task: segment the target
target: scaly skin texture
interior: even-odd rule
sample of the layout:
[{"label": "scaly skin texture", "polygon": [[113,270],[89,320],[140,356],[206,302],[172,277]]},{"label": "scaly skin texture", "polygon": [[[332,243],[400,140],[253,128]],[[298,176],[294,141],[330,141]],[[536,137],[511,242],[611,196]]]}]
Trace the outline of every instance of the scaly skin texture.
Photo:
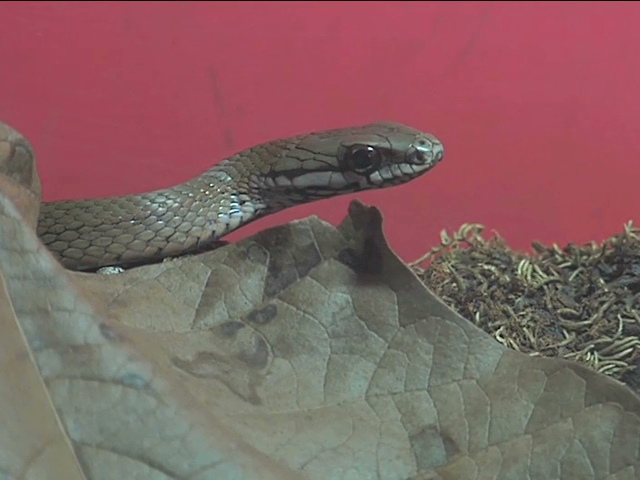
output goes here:
[{"label": "scaly skin texture", "polygon": [[[243,151],[221,162],[194,179],[174,187],[143,194],[87,200],[50,202],[42,204],[37,231],[41,239],[65,267],[76,270],[93,270],[106,266],[130,266],[158,262],[165,258],[212,248],[222,236],[256,219],[289,207],[319,199],[366,189],[388,187],[406,182],[426,172],[443,158],[442,144],[433,136],[399,124],[380,123],[356,127],[318,132],[270,142]],[[357,162],[358,155],[366,157],[371,164]]]}]

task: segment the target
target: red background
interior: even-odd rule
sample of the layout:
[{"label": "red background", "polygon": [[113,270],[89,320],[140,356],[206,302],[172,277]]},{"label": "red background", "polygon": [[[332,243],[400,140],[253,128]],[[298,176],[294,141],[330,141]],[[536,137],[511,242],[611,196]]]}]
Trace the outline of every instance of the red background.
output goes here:
[{"label": "red background", "polygon": [[[298,133],[383,120],[398,121],[435,134],[445,143],[445,161],[421,179],[397,188],[359,194],[359,199],[382,208],[391,245],[409,261],[437,242],[441,228],[457,229],[463,222],[480,222],[501,232],[512,246],[526,249],[532,240],[561,244],[602,239],[622,230],[623,222],[638,218],[640,128],[640,3],[478,2],[468,3],[384,2],[252,3],[248,2],[174,3],[0,3],[0,8],[0,119],[18,129],[34,144],[47,200],[133,193],[169,186],[195,176],[224,157],[261,142]],[[229,238],[238,239],[264,227],[315,214],[335,224],[344,217],[352,195],[299,207],[254,223]]]}]

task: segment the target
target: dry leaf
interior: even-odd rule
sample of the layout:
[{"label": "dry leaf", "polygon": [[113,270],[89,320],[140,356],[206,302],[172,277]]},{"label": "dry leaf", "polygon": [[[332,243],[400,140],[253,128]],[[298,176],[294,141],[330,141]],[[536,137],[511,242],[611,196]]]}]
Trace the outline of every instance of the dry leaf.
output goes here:
[{"label": "dry leaf", "polygon": [[[348,219],[337,229],[314,217],[270,230],[212,252],[131,270],[121,275],[104,276],[67,272],[59,267],[3,194],[0,198],[0,271],[6,284],[0,291],[3,348],[0,396],[5,407],[0,415],[0,471],[8,478],[83,478],[95,479],[150,478],[229,479],[523,479],[631,479],[640,477],[640,400],[621,384],[571,362],[530,357],[507,349],[435,298],[385,243],[380,212],[353,202]],[[60,471],[45,476],[45,467]]]},{"label": "dry leaf", "polygon": [[30,226],[35,229],[37,222],[39,207],[42,195],[40,179],[36,168],[34,152],[30,144],[19,133],[9,126],[0,121],[0,190],[13,202]]}]

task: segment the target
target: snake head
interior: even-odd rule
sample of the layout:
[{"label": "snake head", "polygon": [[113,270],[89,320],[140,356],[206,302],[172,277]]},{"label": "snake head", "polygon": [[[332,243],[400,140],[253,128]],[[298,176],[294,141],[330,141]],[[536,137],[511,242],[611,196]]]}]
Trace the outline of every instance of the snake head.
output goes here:
[{"label": "snake head", "polygon": [[434,136],[397,123],[377,123],[358,127],[338,129],[308,134],[288,140],[281,156],[273,160],[272,167],[264,179],[266,185],[271,191],[290,196],[300,202],[367,189],[388,187],[404,183],[426,172],[442,160],[444,152],[442,143]]}]

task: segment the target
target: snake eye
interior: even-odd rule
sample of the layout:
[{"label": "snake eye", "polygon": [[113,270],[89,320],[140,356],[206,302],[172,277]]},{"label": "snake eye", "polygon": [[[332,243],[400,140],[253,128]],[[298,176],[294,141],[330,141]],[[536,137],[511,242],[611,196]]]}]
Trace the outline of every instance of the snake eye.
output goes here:
[{"label": "snake eye", "polygon": [[381,159],[380,154],[376,149],[370,146],[362,145],[354,145],[347,153],[347,161],[355,171],[362,173],[375,168],[379,165]]}]

